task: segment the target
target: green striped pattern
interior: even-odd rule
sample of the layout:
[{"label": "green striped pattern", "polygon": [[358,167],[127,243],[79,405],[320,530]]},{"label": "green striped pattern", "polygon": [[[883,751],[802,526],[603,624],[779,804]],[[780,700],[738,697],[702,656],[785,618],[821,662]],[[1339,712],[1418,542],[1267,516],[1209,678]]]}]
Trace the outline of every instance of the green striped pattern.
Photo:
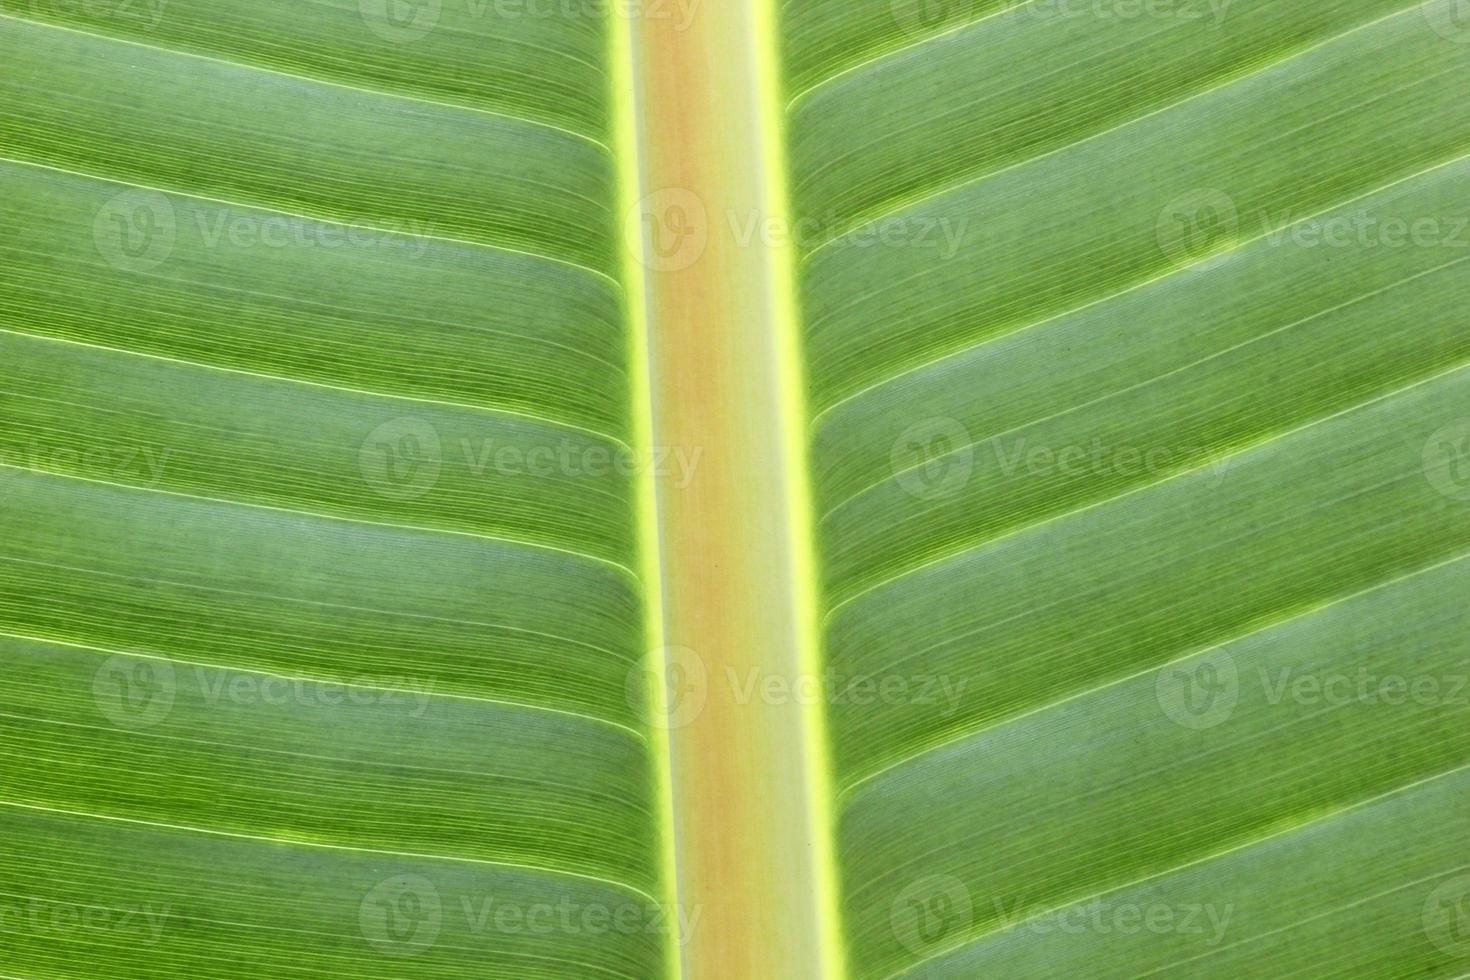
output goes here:
[{"label": "green striped pattern", "polygon": [[789,0],[785,20],[792,191],[803,251],[800,269],[825,596],[844,922],[854,977],[1461,977],[1470,971],[1470,657],[1464,609],[1470,590],[1470,337],[1464,316],[1470,294],[1470,23],[1452,0],[1027,3]]},{"label": "green striped pattern", "polygon": [[0,286],[0,492],[7,530],[0,544],[0,748],[9,760],[0,779],[0,974],[25,980],[181,977],[645,978],[662,974],[675,922],[665,919],[653,758],[642,710],[643,598],[636,555],[627,335],[613,236],[605,18],[496,16],[492,5],[314,2],[284,5],[204,0],[86,4],[4,0],[0,15],[0,245],[7,271]]}]

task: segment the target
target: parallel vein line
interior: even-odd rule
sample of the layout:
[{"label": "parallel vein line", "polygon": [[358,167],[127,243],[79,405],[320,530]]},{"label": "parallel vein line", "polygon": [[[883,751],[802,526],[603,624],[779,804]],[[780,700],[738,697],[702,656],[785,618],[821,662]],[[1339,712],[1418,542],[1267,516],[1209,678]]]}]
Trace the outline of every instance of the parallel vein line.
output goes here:
[{"label": "parallel vein line", "polygon": [[1061,697],[923,747],[849,783],[838,795],[839,806],[862,786],[891,772],[960,743],[981,737],[1032,717],[1126,684],[1202,655],[1297,621],[1307,619],[1338,606],[1465,560],[1470,557],[1468,551],[1305,608],[1285,613],[1253,627],[1124,676],[1104,681],[1092,687]]},{"label": "parallel vein line", "polygon": [[856,230],[962,188],[968,187],[1059,154],[1114,133],[1193,101],[1272,71],[1294,60],[1360,32],[1421,9],[1422,3],[1411,6],[1378,18],[1297,50],[1279,59],[1235,74],[1178,100],[1072,142],[983,174],[966,178],[920,194],[854,220],[849,228],[834,235],[816,245],[801,258],[803,268],[823,249]]},{"label": "parallel vein line", "polygon": [[160,494],[230,507],[248,507],[295,516],[420,533],[452,535],[502,544],[548,551],[607,566],[620,572],[636,584],[638,580],[635,572],[627,566],[612,560],[587,553],[539,542],[454,529],[378,521],[346,515],[311,511],[245,500],[221,498],[152,486],[128,484],[82,475],[26,466],[0,461],[0,469],[10,469],[47,477],[101,485],[148,494]]},{"label": "parallel vein line", "polygon": [[328,685],[400,695],[477,703],[549,713],[614,728],[646,743],[646,736],[637,730],[619,722],[561,708],[524,701],[514,701],[426,688],[420,691],[319,677],[283,674],[253,667],[220,664],[166,655],[120,650],[51,637],[44,637],[0,630],[0,637],[35,643],[66,647],[90,653],[150,660],[177,665],[184,665],[230,673],[240,673],[269,677],[290,682]]},{"label": "parallel vein line", "polygon": [[[1241,842],[1228,848],[1193,859],[1083,897],[1064,902],[1027,917],[1029,921],[1167,876],[1291,835],[1429,784],[1470,770],[1469,763],[1445,771],[1415,780],[1368,798],[1354,802],[1288,827]],[[951,954],[960,949],[972,946],[1008,929],[1004,924],[960,941],[936,952],[925,956],[887,976],[883,980],[895,980],[928,962]]]},{"label": "parallel vein line", "polygon": [[950,359],[978,350],[1036,328],[1110,302],[1157,284],[1190,273],[1203,261],[1214,262],[1283,233],[1286,229],[1311,222],[1326,215],[1470,159],[1470,153],[1465,153],[1339,201],[1301,218],[1272,227],[1254,237],[1234,242],[1188,265],[1171,267],[1160,274],[1076,306],[985,338],[938,354],[912,365],[895,371],[837,400],[814,415],[809,425],[814,431],[825,417],[845,404],[881,387]]},{"label": "parallel vein line", "polygon": [[[30,726],[98,732],[170,743],[196,746],[231,753],[325,763],[336,769],[382,770],[387,773],[413,772],[496,779],[505,784],[517,784],[573,792],[602,803],[623,806],[651,819],[646,806],[602,792],[592,792],[584,785],[559,782],[549,779],[510,775],[494,771],[419,765],[400,761],[383,761],[287,750],[241,743],[170,735],[154,731],[122,729],[114,726],[98,725],[0,711],[0,718],[24,723]],[[112,769],[108,764],[83,761],[75,764],[89,770]],[[185,773],[177,778],[195,781],[207,781],[208,777]]]},{"label": "parallel vein line", "polygon": [[907,43],[882,50],[847,67],[825,76],[805,88],[789,99],[785,108],[789,112],[794,105],[818,90],[841,78],[893,58],[910,50],[928,45],[936,41],[971,29],[985,22],[1031,5],[1034,0],[1020,0],[1019,4],[1011,0],[1004,0],[1006,6],[999,10],[958,24]]},{"label": "parallel vein line", "polygon": [[[149,279],[187,290],[194,287],[211,294],[210,299],[218,303],[217,294],[229,294],[231,304],[240,302],[235,296],[276,301],[321,312],[321,323],[334,326],[340,324],[359,325],[357,321],[376,318],[380,311],[349,306],[196,278],[155,275]],[[591,351],[532,334],[411,314],[394,317],[394,322],[440,327],[545,347],[566,356],[590,360],[613,376],[625,376],[626,368]],[[55,252],[22,248],[0,243],[0,262],[4,262],[3,253],[12,253],[45,260],[59,270],[62,265],[79,266],[86,275],[91,271],[86,260],[58,256]],[[37,289],[50,300],[65,294],[67,279],[59,275],[45,278],[36,277]],[[176,313],[158,311],[159,321],[187,319]],[[479,407],[483,410],[522,414],[518,410],[488,405]],[[382,397],[402,397],[379,392]],[[209,366],[194,362],[186,362],[199,367]]]},{"label": "parallel vein line", "polygon": [[[360,941],[361,934],[331,932],[216,918],[194,914],[184,914],[166,907],[157,913],[168,921],[184,922],[292,936],[309,936],[319,941],[313,945],[313,950],[323,948],[322,939]],[[501,949],[499,953],[509,958],[542,963],[555,963],[563,968],[572,967],[607,976],[613,980],[639,980],[634,977],[600,965],[572,959]],[[440,936],[433,944],[433,949],[482,956],[485,949],[447,943]],[[379,975],[332,973],[319,973],[314,975],[333,980],[386,980]],[[43,895],[0,892],[0,897],[20,899],[24,902],[37,901],[52,903],[56,901]],[[69,903],[80,908],[133,913],[138,910],[104,905]],[[0,974],[0,980],[16,980],[20,979]],[[306,951],[299,948],[291,952],[298,955]],[[304,970],[299,959],[295,966]]]},{"label": "parallel vein line", "polygon": [[[1385,889],[1319,913],[1298,919],[1286,925],[1233,942],[1214,947],[1204,953],[1186,959],[1173,962],[1135,976],[1130,980],[1139,980],[1188,963],[1203,959],[1228,949],[1250,944],[1269,937],[1291,931],[1307,924],[1329,918],[1341,913],[1370,903],[1390,895],[1469,869],[1470,865],[1463,865],[1456,868],[1445,870]],[[1276,980],[1286,980],[1286,976],[1278,976]]]},{"label": "parallel vein line", "polygon": [[[1100,798],[1107,794],[1146,783],[1169,779],[1176,766],[1152,766],[1131,772],[1124,777],[1089,787],[1064,799],[1052,802],[1018,818],[1010,818],[990,829],[1015,828],[1070,806],[1084,806],[1086,801]],[[1202,764],[1229,757],[1233,753],[1251,752],[1252,746],[1264,744],[1271,738],[1293,738],[1298,726],[1324,718],[1345,709],[1339,706],[1322,709],[1250,732],[1246,737],[1226,741],[1201,752],[1192,758]],[[908,858],[900,865],[866,881],[854,891],[854,896],[871,893],[905,868],[916,866],[956,846],[967,845],[979,836],[975,833],[969,833],[938,848],[932,848]],[[1319,756],[1310,763],[1293,765],[1277,771],[1274,775],[1284,779],[1314,767],[1319,768],[1341,757],[1351,758],[1350,752]]]},{"label": "parallel vein line", "polygon": [[[1035,425],[1039,425],[1143,388],[1156,382],[1188,371],[1259,342],[1379,296],[1402,286],[1436,274],[1470,259],[1466,256],[1414,274],[1369,292],[1318,311],[1310,315],[1216,351],[1174,369],[1040,418],[1030,420],[980,439],[972,440],[928,462],[935,462],[977,447],[983,442],[991,442]],[[851,502],[888,483],[899,480],[905,475],[923,468],[928,463],[918,463],[897,471],[865,486],[831,507],[820,518],[824,523],[831,515]]]},{"label": "parallel vein line", "polygon": [[308,76],[261,64],[249,64],[206,54],[156,45],[133,39],[89,31],[72,26],[26,18],[0,11],[0,18],[16,21],[33,27],[71,33],[103,41],[134,46],[174,57],[192,58],[222,65],[238,70],[259,72],[284,77],[303,82],[348,90],[374,97],[397,99],[452,110],[472,112],[540,128],[549,129],[594,145],[610,156],[612,152],[607,145],[592,136],[546,121],[467,104],[444,102],[412,94],[382,89],[371,89],[323,77]]},{"label": "parallel vein line", "polygon": [[[923,646],[911,653],[905,653],[889,666],[895,670],[933,650],[983,635],[1024,617],[1039,615],[1077,598],[1093,599],[1124,584],[1131,586],[1145,575],[1141,572],[1105,581],[1079,593],[1071,593],[1056,597],[1038,607],[1029,608]],[[1415,468],[1385,480],[1379,481],[1338,496],[1314,502],[1313,511],[1344,505],[1366,495],[1410,481],[1424,479],[1425,471]],[[1255,533],[1282,528],[1293,519],[1292,514],[1269,521],[1255,528],[1217,540],[1211,540],[1191,554],[1201,556],[1246,543]],[[1082,635],[1081,642],[1100,642],[1127,629],[1130,623],[1123,621]],[[1411,517],[1399,517],[1374,525],[1373,533],[1388,534],[1409,521]],[[1011,661],[1011,666],[1018,667],[1039,662],[1041,656],[1032,652]],[[1182,559],[1175,557],[1153,567],[1155,571],[1167,571]],[[1451,461],[1435,464],[1432,470],[1447,467]]]},{"label": "parallel vein line", "polygon": [[[884,139],[862,141],[824,158],[815,166],[803,174],[798,190],[809,187],[826,174],[855,158],[861,159],[877,142],[891,143],[909,134],[951,119],[965,119],[966,114],[987,105],[1003,104],[1060,76],[1087,74],[1094,64],[1107,64],[1108,59],[1175,29],[1177,25],[1166,25],[1153,33],[1094,51],[1081,61],[1074,61],[1061,68],[1053,68],[1031,77],[1023,77],[1015,84],[989,90],[981,97],[931,116],[913,115],[897,128],[889,130]],[[914,196],[923,196],[934,183],[891,196],[884,201],[866,206],[859,216]],[[939,180],[946,183],[964,182],[982,171],[983,163]],[[1206,85],[1224,76],[1223,71],[1197,79],[1191,79],[1189,84]],[[1028,147],[1026,152],[1041,153],[1044,146],[1054,143],[1055,138],[1035,147]],[[1074,137],[1076,133],[1060,135],[1057,139]],[[991,161],[990,166],[1003,166],[1003,162]]]},{"label": "parallel vein line", "polygon": [[571,637],[505,624],[406,611],[363,606],[249,590],[234,589],[162,578],[133,575],[118,572],[0,554],[0,562],[47,568],[90,576],[122,580],[128,582],[167,586],[188,591],[270,600],[288,604],[363,613],[461,626],[471,626],[502,632],[564,642],[606,655],[624,663],[633,663],[615,650]]},{"label": "parallel vein line", "polygon": [[571,260],[494,243],[449,237],[405,230],[392,230],[374,226],[347,222],[324,215],[313,215],[283,209],[268,205],[227,200],[180,189],[156,187],[122,179],[78,171],[30,160],[0,156],[0,162],[46,170],[86,179],[167,195],[189,198],[236,209],[268,212],[300,220],[332,225],[353,230],[370,232],[381,235],[441,242],[522,256],[578,270],[606,281],[621,291],[623,286],[616,279],[604,272]]},{"label": "parallel vein line", "polygon": [[569,422],[503,408],[442,400],[360,388],[197,361],[144,351],[121,348],[64,337],[44,335],[0,327],[0,334],[7,334],[32,340],[65,344],[129,356],[151,359],[199,369],[217,371],[282,383],[307,386],[374,398],[389,399],[475,412],[481,412],[545,424],[578,432],[607,441],[630,453],[632,448],[618,437]]},{"label": "parallel vein line", "polygon": [[4,800],[0,800],[0,806],[71,817],[99,820],[235,839],[255,841],[282,846],[296,846],[357,853],[378,854],[409,859],[436,860],[504,867],[550,875],[582,879],[626,890],[654,904],[658,904],[656,899],[640,888],[629,883],[570,870],[463,856],[404,851],[250,834],[67,809]]},{"label": "parallel vein line", "polygon": [[1036,529],[1115,502],[1256,452],[1272,444],[1338,418],[1367,408],[1470,367],[1469,359],[1333,412],[1214,455],[1197,465],[1176,471],[1162,478],[1057,514],[981,541],[973,542],[905,569],[860,590],[830,608],[824,619],[824,626],[840,610],[865,595],[931,567],[950,562],[990,546]]},{"label": "parallel vein line", "polygon": [[[1019,95],[1056,77],[1071,73],[1085,75],[1093,64],[1106,62],[1108,58],[1156,36],[1151,34],[1091,53],[1081,61],[1075,61],[1062,68],[1049,70],[1029,78],[1023,77],[1017,84],[987,92],[983,97],[946,110],[934,116],[915,116],[897,128],[889,131],[884,138],[861,142],[822,159],[818,165],[805,172],[797,189],[809,187],[824,175],[854,158],[861,158],[878,142],[891,143],[911,133],[953,118],[965,119],[965,114],[985,105],[1006,103],[1010,97]],[[974,167],[950,178],[949,182],[962,181],[979,172]],[[924,195],[923,188],[889,197],[889,203],[915,195]],[[885,207],[883,203],[868,206],[863,213]],[[1155,32],[1161,35],[1175,28],[1167,25]],[[1207,84],[1221,74],[1207,77],[1201,84]]]},{"label": "parallel vein line", "polygon": [[[378,310],[318,300],[302,296],[196,278],[151,274],[151,279],[186,288],[201,287],[204,291],[275,301],[322,311],[324,323],[351,322],[359,318],[371,318],[380,314]],[[453,329],[547,347],[570,356],[591,360],[615,375],[626,376],[626,366],[606,359],[592,351],[537,335],[470,323],[465,323],[408,313],[400,317],[405,322]],[[25,248],[7,243],[0,243],[0,253],[14,253],[32,258],[40,258],[55,266],[70,265],[89,271],[89,263],[82,259],[58,255],[53,251]],[[66,281],[61,275],[45,279],[36,278],[45,288]],[[47,295],[55,295],[55,289],[46,289]]]},{"label": "parallel vein line", "polygon": [[[76,410],[85,413],[89,412],[114,418],[127,418],[130,414],[129,409],[102,405],[89,401],[78,401],[27,393],[17,393],[12,396],[19,401],[35,402],[50,407],[58,406],[64,411]],[[236,432],[224,426],[184,419],[172,419],[173,424],[215,437],[223,435],[233,437]],[[620,505],[625,503],[625,497],[590,484],[586,489],[590,493]],[[506,538],[476,532],[480,535],[492,540],[504,540],[511,543],[524,543],[530,546],[537,546],[529,540]],[[56,476],[69,475],[60,471],[38,468],[37,471]],[[419,525],[418,529],[454,531],[453,527],[435,528]],[[132,488],[143,489],[144,485],[128,484],[118,484]],[[313,442],[309,445],[314,449],[320,447],[320,443]],[[246,502],[237,498],[226,502]],[[151,452],[144,448],[143,454],[147,456]]]}]

